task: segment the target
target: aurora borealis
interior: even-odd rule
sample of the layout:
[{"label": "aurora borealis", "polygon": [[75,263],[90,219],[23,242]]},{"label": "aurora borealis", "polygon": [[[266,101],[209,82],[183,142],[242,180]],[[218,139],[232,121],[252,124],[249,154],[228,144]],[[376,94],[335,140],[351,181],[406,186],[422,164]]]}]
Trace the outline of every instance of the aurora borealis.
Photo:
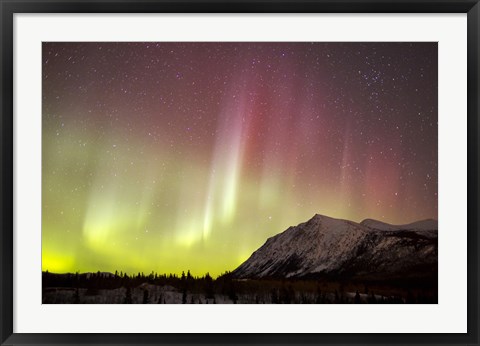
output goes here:
[{"label": "aurora borealis", "polygon": [[271,236],[309,219],[316,213],[357,221],[369,218],[400,224],[428,218],[437,219],[437,43],[171,43],[139,42],[135,43],[43,43],[42,165],[42,269],[53,272],[98,271],[180,273],[189,269],[200,276],[209,271],[213,276],[235,268]]}]

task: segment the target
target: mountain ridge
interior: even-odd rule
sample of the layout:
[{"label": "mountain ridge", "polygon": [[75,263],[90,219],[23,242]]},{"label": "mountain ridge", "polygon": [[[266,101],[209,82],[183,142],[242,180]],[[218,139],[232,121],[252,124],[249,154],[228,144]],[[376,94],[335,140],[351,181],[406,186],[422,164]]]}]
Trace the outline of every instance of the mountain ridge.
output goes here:
[{"label": "mountain ridge", "polygon": [[313,277],[327,275],[340,277],[372,277],[378,279],[390,277],[410,277],[429,276],[437,272],[438,234],[438,222],[432,219],[422,220],[404,225],[392,225],[372,219],[366,219],[359,223],[350,220],[338,219],[316,213],[312,218],[271,237],[244,262],[231,273],[236,278],[266,278],[270,277],[291,278]]}]

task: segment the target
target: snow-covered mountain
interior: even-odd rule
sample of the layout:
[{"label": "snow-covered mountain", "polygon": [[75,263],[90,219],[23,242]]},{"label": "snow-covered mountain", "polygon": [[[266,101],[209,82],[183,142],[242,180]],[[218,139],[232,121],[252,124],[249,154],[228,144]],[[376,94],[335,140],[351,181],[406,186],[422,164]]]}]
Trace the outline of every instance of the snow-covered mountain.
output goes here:
[{"label": "snow-covered mountain", "polygon": [[336,219],[317,214],[311,219],[268,239],[265,244],[252,254],[250,258],[231,273],[238,278],[262,278],[267,277],[294,278],[324,276],[365,278],[374,280],[392,278],[436,277],[438,257],[437,226],[436,220],[425,220],[406,225],[390,225],[379,221],[368,219],[358,223],[346,220]]}]

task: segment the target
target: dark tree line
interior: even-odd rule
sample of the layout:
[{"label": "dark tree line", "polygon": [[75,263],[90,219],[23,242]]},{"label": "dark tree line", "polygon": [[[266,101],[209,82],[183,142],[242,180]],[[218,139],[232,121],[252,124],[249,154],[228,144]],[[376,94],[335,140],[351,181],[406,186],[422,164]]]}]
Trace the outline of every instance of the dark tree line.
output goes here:
[{"label": "dark tree line", "polygon": [[[193,276],[190,271],[184,272],[179,276],[175,274],[158,274],[154,272],[146,275],[142,272],[132,275],[117,271],[113,274],[100,272],[94,273],[56,274],[44,272],[42,276],[42,286],[44,290],[55,288],[61,288],[74,290],[71,303],[80,303],[81,299],[80,289],[86,295],[98,295],[100,290],[125,289],[125,295],[121,302],[128,304],[133,303],[132,293],[134,289],[145,285],[170,286],[181,295],[181,300],[183,304],[199,303],[203,302],[216,304],[219,296],[225,297],[233,303],[280,304],[349,304],[353,303],[360,304],[367,303],[371,304],[382,303],[396,304],[405,303],[437,303],[436,293],[408,290],[385,295],[385,293],[376,294],[365,285],[362,289],[345,288],[344,284],[324,282],[313,280],[276,279],[238,280],[232,277],[231,273],[227,272],[214,279],[207,273],[202,276]],[[152,296],[148,289],[143,289],[143,297],[136,298],[136,303],[166,303],[164,294]]]},{"label": "dark tree line", "polygon": [[[146,275],[142,272],[134,275],[116,271],[115,274],[98,272],[96,273],[81,273],[54,274],[47,271],[42,273],[42,288],[54,287],[75,288],[85,288],[93,291],[101,289],[114,289],[123,287],[130,288],[137,287],[142,284],[146,283],[161,286],[167,285],[184,290],[193,291],[205,291],[208,296],[213,298],[214,290],[214,280],[208,272],[203,276],[192,276],[189,270],[178,277],[176,274],[158,274],[154,272]],[[215,281],[222,282],[221,276]]]}]

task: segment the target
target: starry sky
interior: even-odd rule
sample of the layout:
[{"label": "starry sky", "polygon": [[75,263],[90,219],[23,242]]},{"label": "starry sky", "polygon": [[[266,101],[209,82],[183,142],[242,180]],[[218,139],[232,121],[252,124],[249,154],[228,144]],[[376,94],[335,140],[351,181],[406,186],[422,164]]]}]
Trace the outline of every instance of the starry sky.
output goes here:
[{"label": "starry sky", "polygon": [[316,213],[357,221],[369,218],[399,224],[437,217],[437,43],[325,43],[296,42],[193,43],[119,42],[45,43],[42,47],[42,269],[54,272],[99,271],[179,273],[190,269],[194,275],[217,274],[236,268],[271,236],[309,219]]}]

